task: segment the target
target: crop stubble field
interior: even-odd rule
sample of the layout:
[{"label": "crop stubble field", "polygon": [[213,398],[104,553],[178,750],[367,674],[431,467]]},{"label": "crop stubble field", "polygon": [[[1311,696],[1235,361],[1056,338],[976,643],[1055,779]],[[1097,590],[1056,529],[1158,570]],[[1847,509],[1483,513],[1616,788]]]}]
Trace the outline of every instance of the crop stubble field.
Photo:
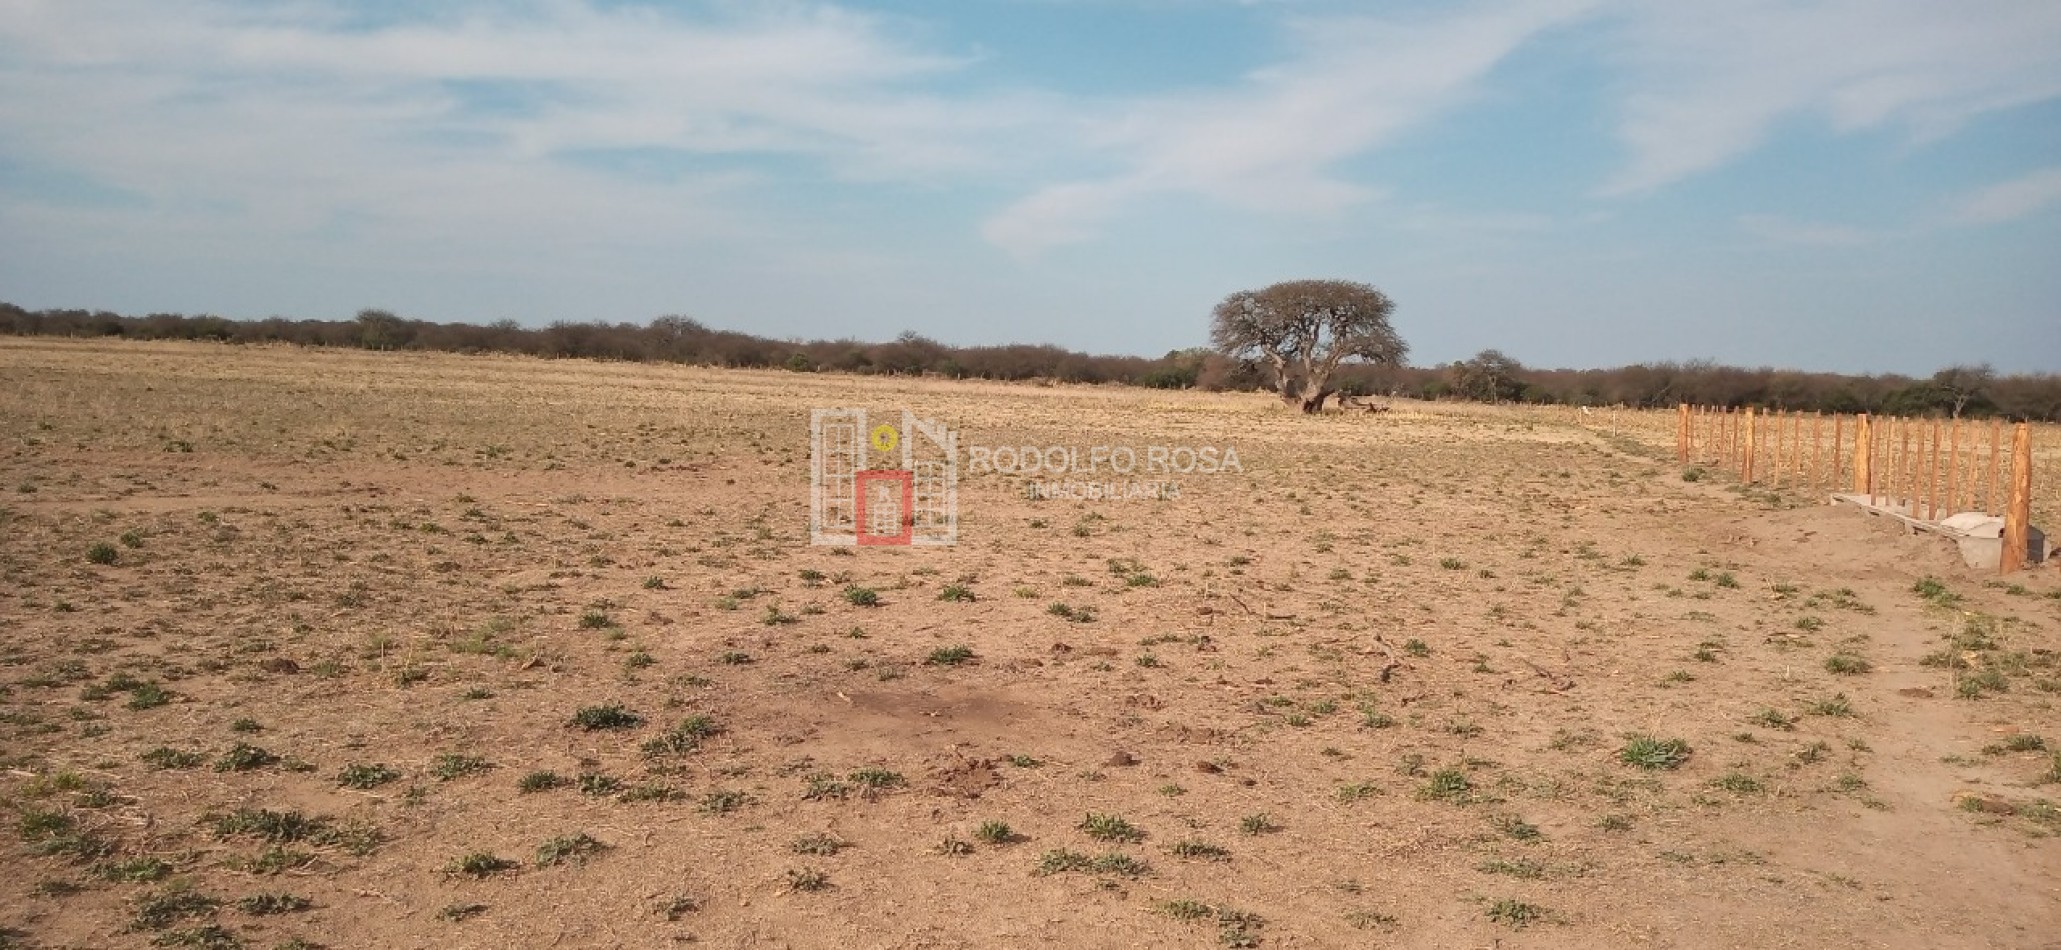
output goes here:
[{"label": "crop stubble field", "polygon": [[[2000,580],[1963,569],[1946,543],[1799,498],[1683,481],[1667,447],[1609,438],[1569,417],[1478,407],[1407,405],[1385,416],[1292,417],[1261,396],[881,379],[443,355],[0,339],[0,757],[0,946],[923,946],[1715,946],[2052,947],[2061,943],[2061,585],[2052,569]],[[1035,501],[1003,475],[960,482],[961,542],[950,549],[841,551],[807,544],[809,407],[913,408],[982,445],[1234,446],[1243,473],[1186,476],[1170,500]]]}]

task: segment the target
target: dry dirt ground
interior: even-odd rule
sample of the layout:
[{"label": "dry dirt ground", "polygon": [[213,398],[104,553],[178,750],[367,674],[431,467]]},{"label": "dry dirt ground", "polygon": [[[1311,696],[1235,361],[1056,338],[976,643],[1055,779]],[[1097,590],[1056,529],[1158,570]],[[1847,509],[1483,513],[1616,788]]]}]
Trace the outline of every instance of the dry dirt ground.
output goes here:
[{"label": "dry dirt ground", "polygon": [[[6,947],[1132,947],[2061,947],[2061,571],[1997,579],[1965,570],[1945,544],[1853,512],[1683,479],[1670,457],[1558,415],[1427,405],[1380,416],[1291,417],[1263,397],[872,379],[477,357],[5,339],[0,349],[0,939]],[[957,427],[964,445],[1234,447],[1242,472],[1180,477],[1177,498],[1027,500],[1016,477],[967,475],[957,547],[848,550],[808,544],[809,407],[909,408]]]}]

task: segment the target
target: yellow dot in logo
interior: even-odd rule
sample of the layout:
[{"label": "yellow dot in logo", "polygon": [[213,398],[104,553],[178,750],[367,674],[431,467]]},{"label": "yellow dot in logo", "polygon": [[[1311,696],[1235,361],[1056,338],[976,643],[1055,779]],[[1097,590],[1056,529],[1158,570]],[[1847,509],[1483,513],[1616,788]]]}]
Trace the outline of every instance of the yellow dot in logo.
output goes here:
[{"label": "yellow dot in logo", "polygon": [[882,424],[873,429],[871,435],[871,444],[878,452],[891,452],[898,446],[899,438],[897,431],[890,425]]}]

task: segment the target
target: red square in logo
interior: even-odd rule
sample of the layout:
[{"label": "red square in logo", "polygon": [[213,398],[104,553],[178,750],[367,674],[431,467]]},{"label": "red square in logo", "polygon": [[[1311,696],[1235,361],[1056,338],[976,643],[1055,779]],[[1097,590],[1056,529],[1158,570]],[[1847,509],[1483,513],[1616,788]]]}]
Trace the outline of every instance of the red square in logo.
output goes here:
[{"label": "red square in logo", "polygon": [[862,470],[855,473],[856,513],[856,541],[863,546],[911,545],[913,540],[913,474],[906,470]]}]

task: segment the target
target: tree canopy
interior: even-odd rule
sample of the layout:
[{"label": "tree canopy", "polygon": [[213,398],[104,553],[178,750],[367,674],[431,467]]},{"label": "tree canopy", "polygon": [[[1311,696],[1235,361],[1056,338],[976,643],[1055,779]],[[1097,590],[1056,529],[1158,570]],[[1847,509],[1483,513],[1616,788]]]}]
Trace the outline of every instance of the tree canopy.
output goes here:
[{"label": "tree canopy", "polygon": [[1318,412],[1334,392],[1333,379],[1340,365],[1350,360],[1384,365],[1401,365],[1409,349],[1390,324],[1394,301],[1369,284],[1342,280],[1299,280],[1274,284],[1256,291],[1238,291],[1227,296],[1212,312],[1211,340],[1224,356],[1244,360],[1263,360],[1280,399],[1306,413]]},{"label": "tree canopy", "polygon": [[1470,360],[1452,363],[1449,370],[1455,392],[1469,399],[1493,403],[1519,400],[1526,388],[1519,377],[1525,369],[1520,362],[1493,348],[1482,351]]}]

